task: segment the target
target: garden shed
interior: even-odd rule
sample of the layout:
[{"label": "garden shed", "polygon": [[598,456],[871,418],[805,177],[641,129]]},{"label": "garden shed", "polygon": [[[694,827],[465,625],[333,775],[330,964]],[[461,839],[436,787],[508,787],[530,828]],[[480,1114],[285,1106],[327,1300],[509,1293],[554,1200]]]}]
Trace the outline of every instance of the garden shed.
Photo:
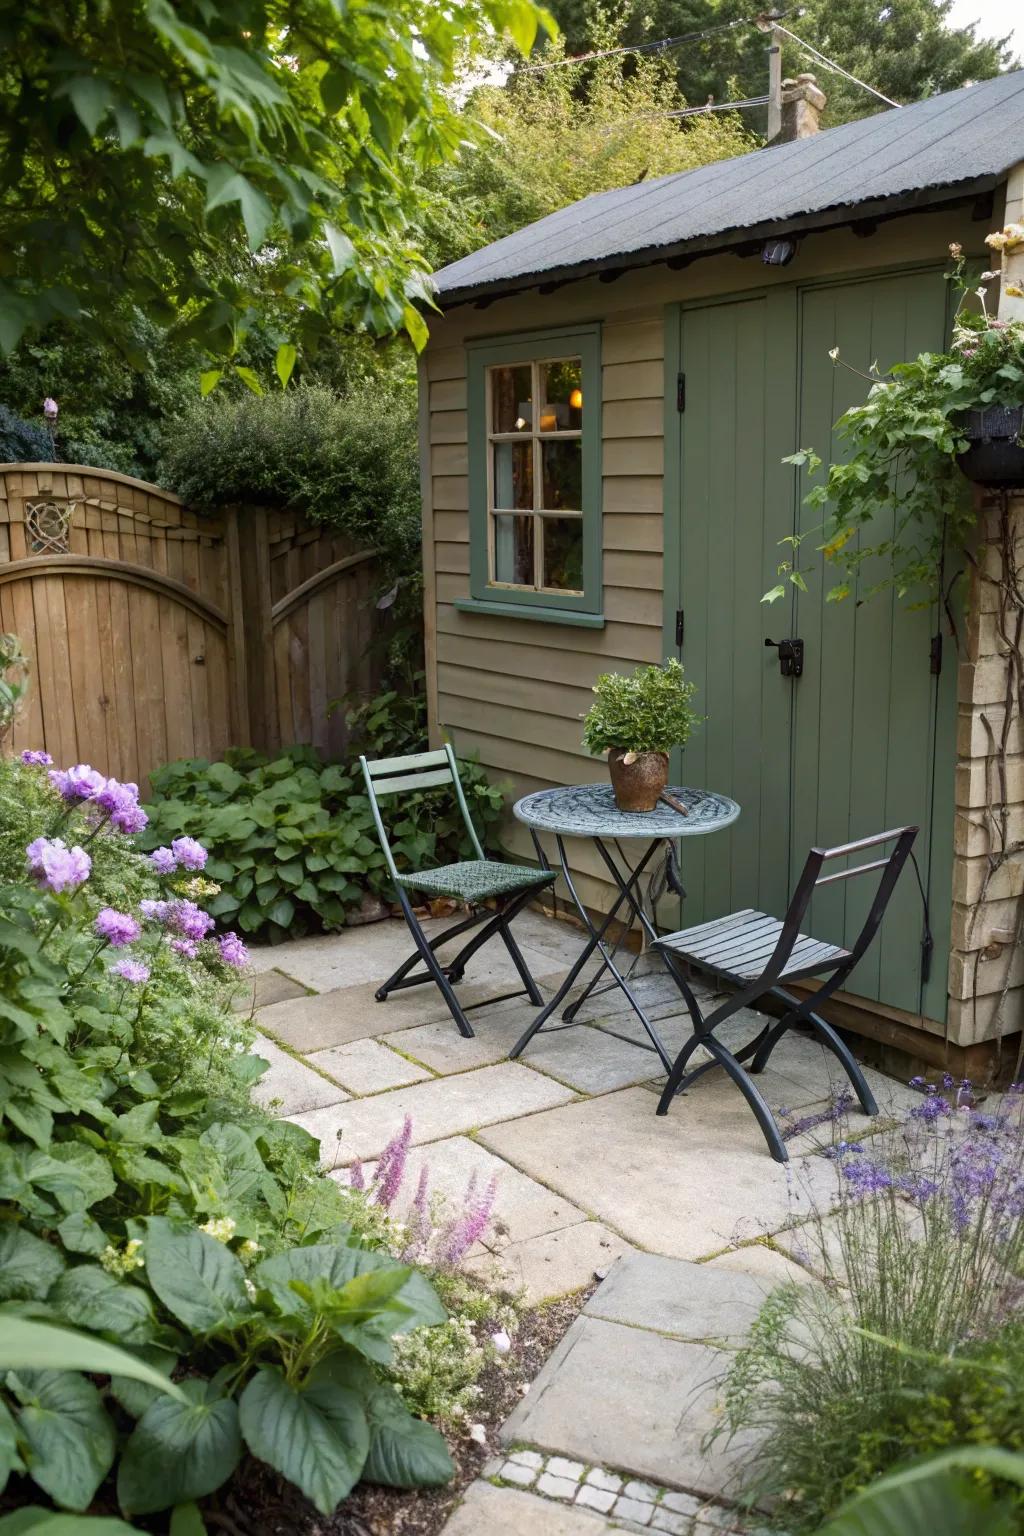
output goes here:
[{"label": "garden shed", "polygon": [[[686,857],[687,924],[750,905],[779,913],[807,849],[914,822],[931,930],[911,872],[903,879],[881,937],[838,1010],[842,1020],[898,1048],[936,1058],[1020,1030],[1021,980],[1006,904],[1021,884],[1012,869],[998,892],[983,881],[987,848],[976,825],[989,797],[984,729],[986,630],[975,612],[953,635],[937,609],[912,609],[891,594],[826,604],[823,580],[771,607],[760,602],[786,552],[778,541],[820,520],[802,505],[808,484],[782,457],[811,445],[829,462],[836,418],[865,395],[868,382],[831,361],[832,348],[863,373],[945,345],[950,328],[949,243],[983,260],[985,236],[1016,208],[1024,149],[1024,73],[1016,73],[826,131],[815,131],[822,95],[809,76],[786,85],[784,118],[792,138],[736,159],[589,197],[449,266],[436,275],[441,311],[420,364],[428,673],[431,725],[521,794],[549,785],[597,781],[607,770],[582,749],[580,724],[596,675],[678,655],[695,683],[706,720],[673,770],[673,781],[721,791],[739,801],[743,815],[726,836]],[[815,931],[839,943],[864,917],[841,887],[816,902]],[[601,908],[600,871],[577,843],[581,889]],[[773,640],[803,641],[803,672],[784,676]],[[532,852],[524,828],[509,826],[508,843],[523,858]]]}]

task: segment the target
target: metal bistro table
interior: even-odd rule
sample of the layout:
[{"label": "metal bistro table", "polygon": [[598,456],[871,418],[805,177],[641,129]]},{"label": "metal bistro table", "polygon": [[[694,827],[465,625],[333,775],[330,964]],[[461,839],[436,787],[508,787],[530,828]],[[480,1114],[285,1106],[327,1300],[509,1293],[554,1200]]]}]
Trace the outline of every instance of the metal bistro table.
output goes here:
[{"label": "metal bistro table", "polygon": [[[685,815],[663,801],[650,813],[626,813],[617,808],[611,786],[607,783],[554,788],[536,792],[518,801],[514,808],[515,817],[529,827],[542,867],[550,867],[539,838],[540,831],[554,834],[563,877],[590,939],[558,991],[517,1042],[510,1054],[515,1059],[563,1002],[595,950],[601,951],[602,963],[581,996],[564,1011],[564,1025],[569,1024],[607,970],[628,1000],[668,1073],[673,1063],[652,1021],[646,1015],[630,983],[629,970],[624,974],[615,959],[623,937],[613,946],[604,938],[625,902],[629,909],[627,932],[637,918],[643,938],[651,942],[659,936],[644,907],[641,879],[658,849],[665,846],[667,869],[674,869],[674,843],[683,837],[704,835],[726,828],[738,818],[741,806],[724,795],[682,787],[670,789],[669,793],[687,807]],[[597,928],[579,897],[572,878],[564,840],[569,837],[592,840],[620,895]],[[632,866],[620,844],[625,840],[646,840],[649,846]],[[677,874],[667,881],[682,893]],[[606,844],[614,843],[618,863]]]}]

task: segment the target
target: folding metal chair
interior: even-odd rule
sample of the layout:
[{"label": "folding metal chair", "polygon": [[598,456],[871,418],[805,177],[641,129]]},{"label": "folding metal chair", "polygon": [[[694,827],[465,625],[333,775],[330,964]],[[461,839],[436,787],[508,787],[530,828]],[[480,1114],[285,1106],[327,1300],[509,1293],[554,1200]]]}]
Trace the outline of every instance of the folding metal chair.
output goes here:
[{"label": "folding metal chair", "polygon": [[[661,953],[688,1006],[694,1033],[675,1059],[656,1112],[665,1115],[674,1097],[712,1067],[721,1066],[747,1098],[776,1161],[787,1162],[789,1157],[772,1112],[742,1063],[750,1060],[750,1073],[760,1074],[783,1035],[796,1026],[809,1026],[821,1044],[834,1053],[845,1070],[865,1114],[876,1115],[879,1111],[859,1066],[841,1037],[816,1011],[843,983],[872,942],[919,829],[914,826],[891,830],[833,848],[811,850],[783,921],[754,910],[746,910],[659,938],[651,947]],[[850,950],[806,936],[800,928],[815,889],[874,871],[882,871],[863,929]],[[781,1018],[770,1020],[756,1037],[740,1050],[732,1053],[713,1033],[726,1020],[766,995],[782,1001],[788,1009]],[[737,988],[724,1002],[705,1016],[690,986],[686,966],[711,973]],[[889,856],[824,875],[826,863],[896,840]],[[818,990],[801,1001],[779,984],[827,974],[828,978]],[[698,1046],[704,1046],[712,1058],[687,1074],[687,1064]]]},{"label": "folding metal chair", "polygon": [[[453,749],[447,744],[440,750],[372,761],[359,757],[374,820],[399,904],[416,944],[416,950],[375,993],[376,1000],[383,1003],[392,991],[435,981],[463,1037],[475,1035],[465,1014],[483,1003],[462,1007],[453,989],[463,978],[467,962],[495,935],[501,938],[522,981],[523,989],[487,1000],[487,1005],[525,994],[539,1008],[544,1001],[508,925],[532,896],[555,880],[555,872],[486,859],[468,810]],[[380,796],[401,794],[453,784],[459,809],[476,858],[422,871],[398,872],[378,802]],[[416,918],[408,893],[411,889],[433,897],[447,897],[475,908],[468,917],[429,941]],[[484,924],[483,928],[444,966],[435,953],[454,938]],[[495,899],[496,911],[479,905]],[[425,968],[421,974],[410,974],[421,961]]]}]

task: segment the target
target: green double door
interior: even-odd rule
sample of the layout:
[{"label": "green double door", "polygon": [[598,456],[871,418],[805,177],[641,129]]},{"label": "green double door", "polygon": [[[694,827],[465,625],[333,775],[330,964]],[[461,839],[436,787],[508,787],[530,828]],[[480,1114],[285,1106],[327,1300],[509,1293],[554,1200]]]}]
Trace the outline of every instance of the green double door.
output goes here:
[{"label": "green double door", "polygon": [[[685,398],[667,482],[667,625],[674,633],[676,607],[682,611],[681,657],[707,718],[683,753],[682,782],[723,791],[741,803],[742,817],[728,833],[685,841],[686,924],[751,905],[780,915],[810,846],[833,845],[905,823],[921,825],[916,855],[929,900],[934,949],[927,981],[922,962],[923,905],[912,868],[907,868],[876,942],[847,985],[859,995],[940,1020],[945,1019],[952,846],[956,654],[947,636],[939,675],[932,668],[932,638],[940,627],[936,610],[912,610],[889,591],[861,603],[856,593],[839,604],[824,601],[833,576],[820,567],[819,512],[803,506],[807,477],[780,461],[799,447],[814,447],[826,464],[844,451],[832,428],[844,410],[863,399],[869,386],[860,374],[945,345],[947,289],[940,272],[918,270],[831,284],[779,286],[756,295],[673,312],[670,354],[685,375]],[[832,886],[815,897],[809,925],[821,939],[853,942],[874,888],[868,877]],[[779,541],[796,532],[808,533],[800,559],[809,586],[769,606],[760,601],[790,549]],[[803,675],[783,676],[778,654],[765,640],[802,639]],[[848,367],[836,367],[828,354],[835,347]],[[864,569],[865,586],[880,573]]]}]

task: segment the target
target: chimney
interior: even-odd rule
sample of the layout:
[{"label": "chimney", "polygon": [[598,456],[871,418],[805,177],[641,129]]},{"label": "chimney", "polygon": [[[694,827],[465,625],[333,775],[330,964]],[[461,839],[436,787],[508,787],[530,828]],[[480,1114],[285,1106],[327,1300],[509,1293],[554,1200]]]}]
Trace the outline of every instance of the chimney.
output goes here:
[{"label": "chimney", "polygon": [[773,142],[780,143],[810,137],[819,131],[821,113],[828,99],[818,85],[814,75],[809,73],[800,73],[795,80],[787,79],[782,82],[781,107],[781,130]]}]

